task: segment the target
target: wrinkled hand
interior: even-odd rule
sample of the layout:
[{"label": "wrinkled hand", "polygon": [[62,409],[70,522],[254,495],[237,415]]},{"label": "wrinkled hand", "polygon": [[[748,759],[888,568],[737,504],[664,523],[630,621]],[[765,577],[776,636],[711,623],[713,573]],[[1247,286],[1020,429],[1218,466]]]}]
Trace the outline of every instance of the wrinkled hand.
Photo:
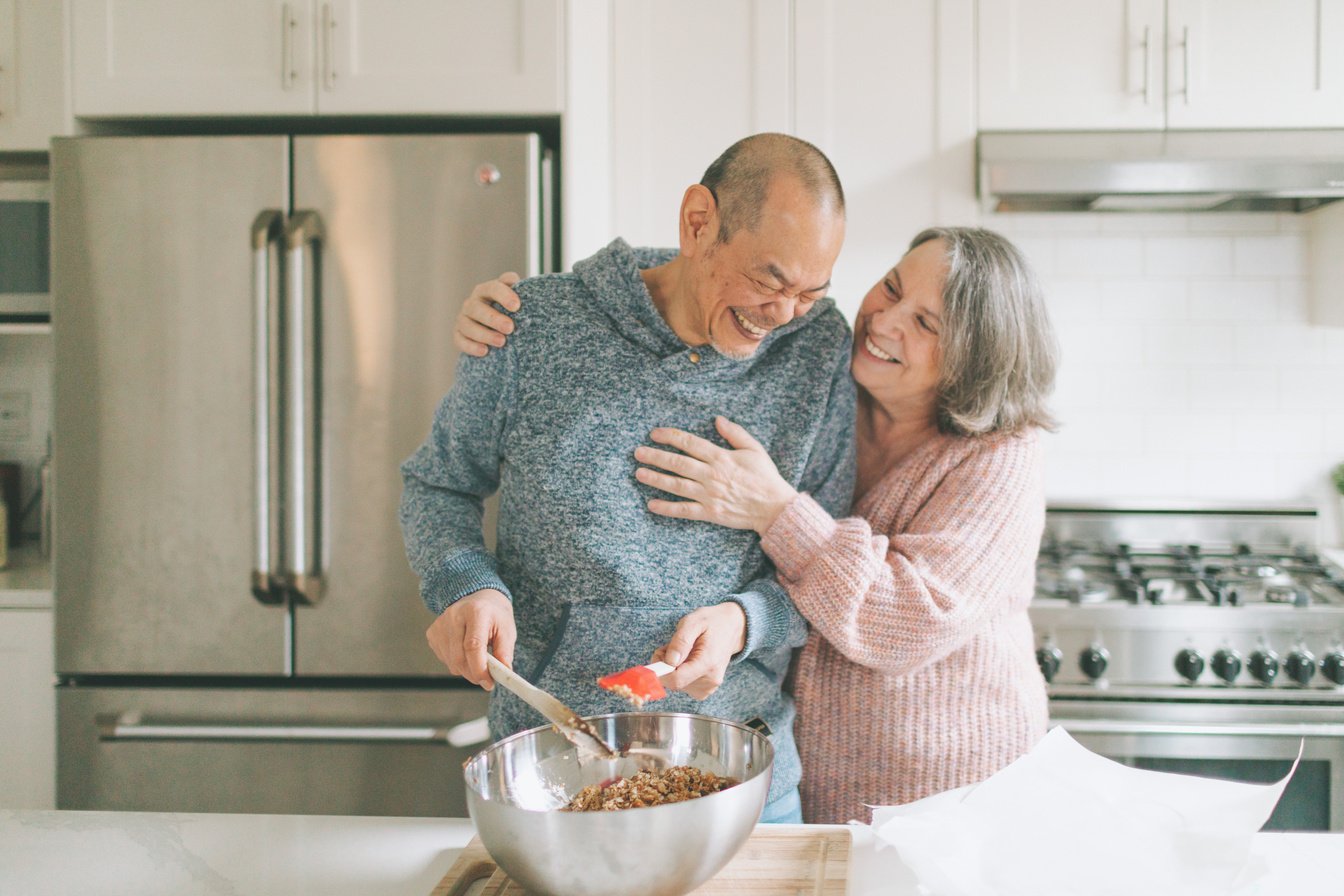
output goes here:
[{"label": "wrinkled hand", "polygon": [[514,326],[512,319],[495,305],[515,313],[521,306],[519,296],[510,288],[520,280],[519,275],[511,271],[500,275],[497,279],[478,284],[467,299],[455,323],[453,338],[455,346],[463,353],[478,357],[486,356],[490,346],[503,347],[507,335],[513,332]]},{"label": "wrinkled hand", "polygon": [[704,700],[722,685],[730,659],[745,647],[746,620],[744,611],[738,603],[732,601],[695,610],[681,619],[671,640],[653,654],[652,661],[663,661],[677,668],[660,679],[666,688],[685,692],[697,700]]},{"label": "wrinkled hand", "polygon": [[651,440],[677,448],[682,454],[640,445],[634,453],[638,461],[649,466],[636,469],[638,481],[685,499],[680,501],[653,499],[648,504],[649,511],[663,516],[705,521],[736,529],[750,529],[763,534],[798,493],[780,474],[764,448],[742,427],[722,417],[716,417],[716,428],[732,448],[726,449],[682,430],[661,427],[652,431]]},{"label": "wrinkled hand", "polygon": [[494,589],[482,589],[462,598],[451,605],[431,624],[426,633],[427,640],[435,655],[453,674],[461,676],[487,690],[493,690],[494,682],[487,670],[486,653],[490,649],[500,661],[511,667],[516,635],[512,604],[502,592]]}]

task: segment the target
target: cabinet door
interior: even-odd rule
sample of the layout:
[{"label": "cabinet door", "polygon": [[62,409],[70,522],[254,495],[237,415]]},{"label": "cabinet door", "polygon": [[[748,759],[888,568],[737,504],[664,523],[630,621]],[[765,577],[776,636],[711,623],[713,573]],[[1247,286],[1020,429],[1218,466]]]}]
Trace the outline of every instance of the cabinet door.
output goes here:
[{"label": "cabinet door", "polygon": [[51,137],[66,132],[68,123],[64,86],[65,56],[61,4],[43,0],[0,0],[0,151],[47,151]]},{"label": "cabinet door", "polygon": [[793,132],[790,3],[785,0],[688,0],[674,4],[645,0],[623,0],[613,5],[611,92],[613,230],[635,245],[675,246],[678,210],[685,188],[699,181],[706,167],[734,141],[759,131]]},{"label": "cabinet door", "polygon": [[1163,127],[1162,38],[1162,0],[980,0],[978,7],[977,47],[979,103],[978,122],[981,129],[1158,129]]},{"label": "cabinet door", "polygon": [[173,0],[71,0],[73,110],[76,117],[243,115],[301,114],[314,112],[313,55],[313,0],[232,0],[226,3]]},{"label": "cabinet door", "polygon": [[52,611],[44,609],[0,609],[0,713],[0,758],[0,809],[54,809],[55,773],[55,706]]},{"label": "cabinet door", "polygon": [[1167,0],[1168,126],[1172,128],[1300,128],[1344,126],[1344,0],[1193,0]]},{"label": "cabinet door", "polygon": [[560,112],[563,98],[561,5],[559,0],[371,0],[317,0],[316,21],[318,52],[318,111],[327,114],[553,114]]}]

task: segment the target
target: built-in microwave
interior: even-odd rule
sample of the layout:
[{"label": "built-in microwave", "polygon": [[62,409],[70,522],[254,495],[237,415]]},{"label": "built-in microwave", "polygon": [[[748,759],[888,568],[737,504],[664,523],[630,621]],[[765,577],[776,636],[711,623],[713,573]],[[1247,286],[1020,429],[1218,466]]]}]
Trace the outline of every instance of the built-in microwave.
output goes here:
[{"label": "built-in microwave", "polygon": [[0,180],[0,317],[11,319],[50,315],[50,183],[45,180]]}]

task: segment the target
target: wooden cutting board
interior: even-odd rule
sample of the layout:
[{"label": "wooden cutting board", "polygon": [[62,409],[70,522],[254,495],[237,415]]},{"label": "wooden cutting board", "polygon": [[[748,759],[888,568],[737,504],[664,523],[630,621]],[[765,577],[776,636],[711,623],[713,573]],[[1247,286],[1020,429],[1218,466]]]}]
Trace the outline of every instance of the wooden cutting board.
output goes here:
[{"label": "wooden cutting board", "polygon": [[[845,896],[852,836],[844,825],[758,825],[745,844],[723,870],[693,892],[694,896],[724,896],[746,892],[760,896]],[[430,896],[465,896],[476,882],[484,881],[484,886],[477,889],[478,896],[522,896],[526,892],[495,865],[477,837],[474,836]]]}]

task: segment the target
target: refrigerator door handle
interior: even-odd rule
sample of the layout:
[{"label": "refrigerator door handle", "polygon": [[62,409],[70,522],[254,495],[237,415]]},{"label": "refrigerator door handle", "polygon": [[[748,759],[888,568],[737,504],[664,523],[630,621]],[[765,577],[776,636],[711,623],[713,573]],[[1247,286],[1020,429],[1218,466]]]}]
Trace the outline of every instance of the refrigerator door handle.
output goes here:
[{"label": "refrigerator door handle", "polygon": [[272,522],[270,451],[271,437],[271,379],[270,372],[272,303],[271,298],[271,248],[278,245],[283,228],[284,215],[280,210],[266,209],[257,215],[251,227],[254,333],[253,346],[254,414],[254,568],[252,573],[251,590],[255,600],[268,605],[284,604],[284,592],[275,586],[271,538]]},{"label": "refrigerator door handle", "polygon": [[[295,211],[285,229],[287,287],[285,365],[286,374],[285,443],[287,462],[285,481],[286,503],[285,586],[297,603],[315,605],[322,593],[319,472],[320,446],[316,444],[317,396],[318,382],[316,364],[319,322],[308,319],[309,299],[316,308],[320,282],[320,244],[324,236],[321,219],[314,211]],[[311,254],[313,274],[312,294],[305,287],[305,254]]]},{"label": "refrigerator door handle", "polygon": [[466,746],[479,741],[463,742],[456,730],[474,722],[453,726],[368,724],[302,725],[253,722],[209,723],[144,723],[136,712],[112,716],[98,716],[97,721],[99,739],[103,741],[253,741],[411,743],[441,743],[455,747]]}]

